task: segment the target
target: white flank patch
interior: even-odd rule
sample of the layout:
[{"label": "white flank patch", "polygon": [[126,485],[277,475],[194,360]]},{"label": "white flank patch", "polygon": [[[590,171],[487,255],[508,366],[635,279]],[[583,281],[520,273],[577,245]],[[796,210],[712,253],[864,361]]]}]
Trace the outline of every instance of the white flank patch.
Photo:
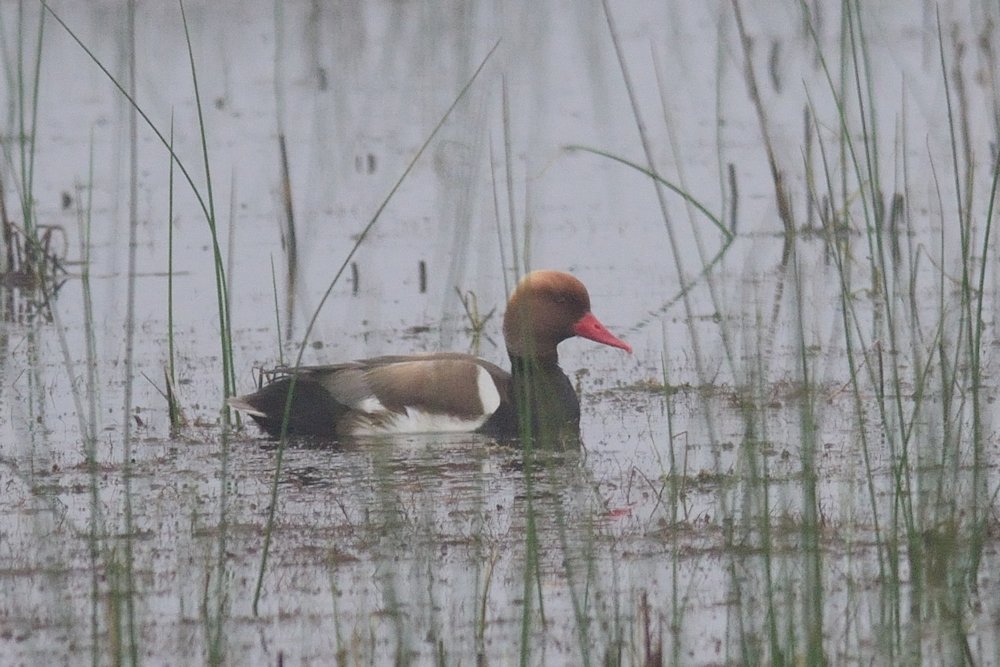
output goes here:
[{"label": "white flank patch", "polygon": [[492,378],[486,369],[479,367],[477,377],[477,389],[484,412],[475,419],[468,419],[446,414],[429,413],[407,405],[405,414],[389,413],[375,397],[367,397],[354,408],[371,415],[378,415],[380,421],[377,425],[367,421],[357,424],[352,430],[353,436],[367,436],[395,434],[441,433],[448,432],[471,432],[481,427],[498,408],[501,401],[499,393]]},{"label": "white flank patch", "polygon": [[228,405],[233,409],[247,413],[248,415],[260,417],[268,417],[265,413],[257,409],[248,403],[241,397],[230,397],[227,401]]},{"label": "white flank patch", "polygon": [[385,406],[374,396],[367,396],[355,405],[353,407],[355,410],[369,414],[375,414],[387,412]]},{"label": "white flank patch", "polygon": [[391,430],[384,432],[391,432],[405,434],[428,433],[461,432],[471,432],[483,425],[489,416],[484,415],[477,419],[465,419],[451,415],[427,413],[417,409],[406,407],[406,415],[396,415],[392,421]]},{"label": "white flank patch", "polygon": [[484,414],[487,418],[493,414],[499,407],[501,402],[501,398],[494,381],[489,372],[481,366],[478,367],[477,383],[478,391]]}]

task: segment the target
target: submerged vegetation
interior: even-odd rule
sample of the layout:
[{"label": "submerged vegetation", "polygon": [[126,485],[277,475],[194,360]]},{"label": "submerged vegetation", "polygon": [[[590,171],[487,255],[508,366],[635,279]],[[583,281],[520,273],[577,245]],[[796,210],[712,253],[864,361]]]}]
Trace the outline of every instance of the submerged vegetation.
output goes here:
[{"label": "submerged vegetation", "polygon": [[[765,21],[766,8],[741,0],[692,9],[637,8],[607,1],[573,28],[552,23],[511,34],[474,10],[470,31],[392,3],[368,6],[347,22],[318,6],[246,9],[277,35],[268,114],[253,96],[260,69],[241,70],[211,8],[123,6],[119,56],[100,48],[86,8],[20,2],[0,7],[7,108],[0,176],[3,469],[7,491],[0,533],[4,663],[57,661],[68,646],[86,647],[93,663],[335,661],[339,664],[975,664],[996,662],[998,446],[993,432],[996,266],[993,220],[1000,169],[994,7],[924,9],[916,39],[912,8],[802,2]],[[525,269],[559,263],[595,277],[594,305],[627,331],[638,359],[619,366],[593,351],[575,379],[584,396],[584,450],[555,453],[526,437],[520,450],[461,435],[339,444],[264,439],[231,420],[224,402],[257,364],[344,359],[410,347],[469,346],[502,360],[495,306]],[[74,119],[88,146],[63,207],[51,205],[60,145],[45,143],[59,105],[46,84],[91,76],[106,88],[113,122]],[[212,175],[230,183],[228,239],[219,226]],[[667,40],[672,24],[699,27],[696,38]],[[293,29],[306,34],[301,54],[282,36]],[[385,46],[373,60],[360,25]],[[574,42],[586,57],[547,55]]]}]

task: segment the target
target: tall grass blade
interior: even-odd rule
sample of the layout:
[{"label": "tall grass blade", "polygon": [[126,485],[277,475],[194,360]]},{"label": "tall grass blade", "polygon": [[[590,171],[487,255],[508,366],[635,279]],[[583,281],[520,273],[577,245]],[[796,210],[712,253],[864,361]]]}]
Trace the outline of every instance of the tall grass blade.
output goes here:
[{"label": "tall grass blade", "polygon": [[688,203],[692,205],[710,221],[722,234],[725,240],[730,240],[735,234],[724,225],[720,218],[709,211],[706,206],[682,188],[667,180],[657,173],[650,167],[645,167],[626,159],[596,148],[579,145],[565,145],[564,150],[575,150],[587,152],[610,159],[630,167],[649,177],[658,183],[666,187],[683,198]]},{"label": "tall grass blade", "polygon": [[284,236],[287,261],[286,282],[286,300],[285,317],[287,330],[285,336],[289,340],[292,336],[292,329],[294,321],[295,299],[297,288],[298,260],[298,250],[290,174],[285,134],[278,134],[282,179],[282,196],[285,212],[285,232]]},{"label": "tall grass blade", "polygon": [[[168,250],[167,273],[167,331],[168,353],[168,370],[165,384],[168,402],[169,419],[172,429],[177,429],[182,425],[183,417],[175,389],[176,385],[175,329],[174,320],[174,162],[171,158],[168,173]],[[169,137],[170,151],[173,152],[174,124],[172,112]]]},{"label": "tall grass blade", "polygon": [[[36,238],[34,217],[33,190],[37,118],[38,112],[45,18],[43,12],[39,18],[33,75],[30,96],[26,90],[24,40],[19,38],[17,42],[17,96],[19,131],[19,148],[21,187],[21,204],[24,230],[29,241]],[[24,1],[18,3],[18,35],[27,35],[24,12]],[[28,266],[35,267],[38,261],[35,248],[30,245],[25,249],[28,253]],[[26,102],[30,104],[30,109],[25,108]]]},{"label": "tall grass blade", "polygon": [[[129,116],[129,226],[127,272],[127,301],[126,306],[125,337],[123,432],[123,457],[121,471],[124,494],[124,550],[122,567],[124,580],[127,648],[131,664],[139,664],[138,626],[135,613],[135,598],[137,594],[134,567],[134,528],[131,487],[132,471],[132,428],[133,376],[135,352],[135,311],[138,235],[138,119],[135,108],[131,106]],[[128,74],[128,87],[134,97],[136,84],[135,23],[135,0],[129,0],[127,4]]]},{"label": "tall grass blade", "polygon": [[[40,0],[43,7],[63,28],[105,75],[122,95],[170,154],[194,195],[208,223],[212,244],[214,266],[216,274],[216,283],[223,368],[223,394],[226,398],[234,393],[235,381],[232,365],[231,340],[228,316],[224,267],[216,231],[214,205],[211,200],[211,184],[207,185],[207,196],[203,195],[184,163],[174,151],[170,141],[154,123],[138,103],[134,90],[127,89],[110,71],[50,5],[44,0]],[[204,122],[195,78],[196,97],[200,122],[203,153],[206,175],[210,178],[210,170],[207,163],[208,153]],[[181,9],[192,72],[196,71],[190,38],[181,2]],[[228,409],[223,408],[223,418],[228,420]]]},{"label": "tall grass blade", "polygon": [[[220,342],[222,366],[224,399],[235,394],[235,374],[232,355],[232,344],[225,269],[218,239],[206,127],[197,76],[197,72],[187,19],[183,0],[178,0],[189,58],[192,81],[199,123],[200,135],[205,174],[206,197],[208,206],[207,219],[211,235],[216,282]],[[222,417],[224,427],[228,426],[230,412],[223,400]]]},{"label": "tall grass blade", "polygon": [[[295,366],[299,366],[312,332],[324,305],[357,251],[379,219],[393,197],[454,110],[463,99],[500,45],[498,40],[486,55],[412,158],[360,233],[327,287],[305,329],[296,355]],[[287,445],[288,420],[294,395],[297,376],[292,373],[284,410],[280,437],[275,459],[275,469],[272,481],[268,514],[266,522],[260,564],[252,604],[253,615],[257,615],[274,527],[284,452]]]},{"label": "tall grass blade", "polygon": [[785,186],[784,175],[778,163],[770,133],[767,114],[760,94],[752,59],[751,39],[747,35],[739,0],[731,0],[745,61],[745,74],[748,91],[758,119],[774,187],[777,210],[787,236],[795,234],[795,224],[791,207],[791,201]]},{"label": "tall grass blade", "polygon": [[[520,280],[522,273],[522,268],[518,251],[516,212],[514,201],[514,188],[512,150],[512,144],[509,97],[506,76],[501,79],[502,95],[502,111],[505,160],[505,172],[507,189],[509,231],[511,240],[512,258],[515,284]],[[524,268],[525,273],[528,268]]]}]

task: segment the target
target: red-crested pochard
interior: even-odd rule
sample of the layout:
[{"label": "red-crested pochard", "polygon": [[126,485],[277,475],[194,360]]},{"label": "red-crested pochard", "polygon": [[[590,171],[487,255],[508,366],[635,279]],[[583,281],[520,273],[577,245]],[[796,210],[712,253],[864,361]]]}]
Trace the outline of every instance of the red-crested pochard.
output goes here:
[{"label": "red-crested pochard", "polygon": [[521,280],[510,299],[503,322],[503,332],[512,368],[511,374],[489,362],[467,354],[444,353],[403,356],[386,356],[342,364],[279,370],[279,378],[251,394],[230,399],[231,407],[245,412],[272,436],[280,434],[292,375],[296,376],[287,429],[289,434],[341,437],[404,433],[447,432],[479,432],[501,437],[513,437],[529,428],[536,436],[555,437],[579,435],[580,404],[570,381],[558,365],[557,344],[575,335],[631,352],[631,347],[608,331],[591,312],[589,294],[581,282],[567,273],[543,270],[530,273]]}]

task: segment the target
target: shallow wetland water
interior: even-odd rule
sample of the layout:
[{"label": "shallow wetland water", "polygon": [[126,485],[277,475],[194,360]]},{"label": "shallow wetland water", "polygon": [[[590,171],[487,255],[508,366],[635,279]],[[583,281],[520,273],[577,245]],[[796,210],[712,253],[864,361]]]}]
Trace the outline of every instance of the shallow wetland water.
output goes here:
[{"label": "shallow wetland water", "polygon": [[[418,664],[487,665],[1000,664],[996,431],[997,271],[991,218],[1000,112],[996,28],[1000,10],[986,3],[666,2],[184,2],[196,90],[180,4],[108,2],[2,2],[4,277],[0,290],[0,664]],[[578,452],[523,451],[476,435],[412,436],[339,444],[273,440],[221,416],[226,392],[216,278],[225,271],[235,392],[252,390],[258,369],[297,358],[311,364],[417,351],[473,351],[506,367],[500,324],[506,294],[524,267],[570,270],[589,286],[595,314],[636,350],[632,355],[577,339],[561,345],[561,363],[582,394],[584,447]],[[36,237],[59,265],[45,281],[20,279]],[[171,428],[164,381],[171,351],[183,426]],[[220,265],[200,200],[215,212]],[[107,74],[135,93],[141,118]],[[195,187],[169,162],[169,142]]]}]

